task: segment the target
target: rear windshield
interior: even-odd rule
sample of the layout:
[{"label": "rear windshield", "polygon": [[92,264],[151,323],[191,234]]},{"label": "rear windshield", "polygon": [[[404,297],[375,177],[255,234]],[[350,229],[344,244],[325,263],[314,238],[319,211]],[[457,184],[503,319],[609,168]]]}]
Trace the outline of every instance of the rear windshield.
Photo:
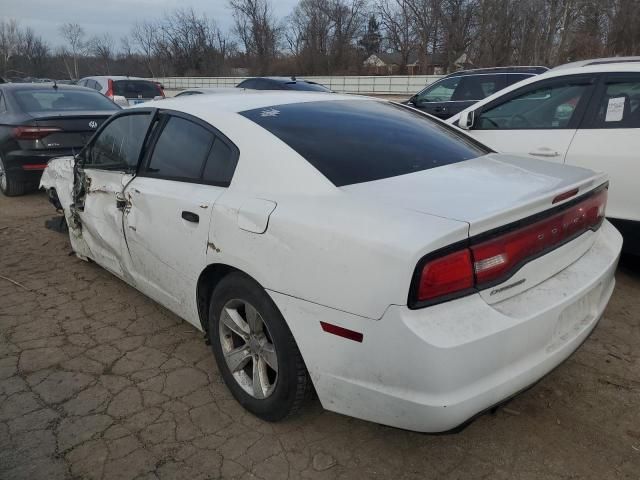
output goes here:
[{"label": "rear windshield", "polygon": [[120,108],[104,96],[97,92],[85,90],[69,90],[55,89],[51,87],[46,89],[18,90],[13,92],[13,96],[23,111],[27,113],[38,112],[81,111],[111,111],[120,110]]},{"label": "rear windshield", "polygon": [[285,83],[286,88],[291,90],[306,91],[331,92],[328,88],[320,84],[303,81],[293,81]]},{"label": "rear windshield", "polygon": [[142,80],[119,80],[113,82],[113,89],[114,95],[123,96],[127,98],[142,99],[152,99],[157,96],[161,96],[162,92],[159,86],[154,82]]},{"label": "rear windshield", "polygon": [[407,107],[381,101],[357,100],[340,100],[289,104],[245,111],[240,113],[267,130],[290,146],[337,186],[366,182],[429,169],[466,160],[487,154],[489,150],[445,125]]}]

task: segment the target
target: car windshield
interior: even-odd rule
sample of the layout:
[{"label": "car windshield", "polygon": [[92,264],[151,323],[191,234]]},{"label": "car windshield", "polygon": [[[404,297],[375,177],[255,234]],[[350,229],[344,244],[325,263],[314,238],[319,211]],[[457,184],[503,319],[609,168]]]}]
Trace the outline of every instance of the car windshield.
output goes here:
[{"label": "car windshield", "polygon": [[18,90],[13,93],[14,97],[21,108],[25,113],[40,112],[81,111],[96,111],[100,110],[113,111],[119,110],[119,107],[102,95],[96,92],[85,90],[71,90],[55,89],[50,87],[46,89],[32,89]]},{"label": "car windshield", "polygon": [[293,81],[285,83],[286,88],[291,90],[306,91],[329,92],[331,91],[328,88],[320,84],[304,81]]},{"label": "car windshield", "polygon": [[288,104],[245,111],[240,114],[261,126],[286,143],[308,161],[333,183],[339,186],[371,181],[420,171],[466,160],[487,154],[491,151],[447,126],[407,107],[383,101],[357,100],[341,100]]},{"label": "car windshield", "polygon": [[162,92],[159,86],[154,82],[143,80],[119,80],[113,82],[113,89],[114,95],[123,96],[127,98],[142,99],[152,99],[158,96],[162,96]]}]

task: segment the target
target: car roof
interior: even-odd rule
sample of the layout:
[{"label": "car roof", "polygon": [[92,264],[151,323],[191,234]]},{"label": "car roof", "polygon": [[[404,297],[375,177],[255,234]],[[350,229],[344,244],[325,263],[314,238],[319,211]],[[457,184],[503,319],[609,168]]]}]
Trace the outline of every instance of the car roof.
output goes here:
[{"label": "car roof", "polygon": [[49,89],[64,90],[73,90],[90,91],[95,92],[95,90],[77,85],[61,84],[48,83],[5,83],[0,85],[3,90],[9,90],[13,91],[20,90],[41,90],[51,88]]},{"label": "car roof", "polygon": [[143,80],[153,82],[155,81],[145,78],[129,76],[107,76],[101,75],[103,76],[89,76],[81,78],[80,80],[91,79],[101,79],[122,80]]},{"label": "car roof", "polygon": [[315,84],[316,82],[304,79],[305,78],[298,78],[294,76],[264,76],[260,77],[251,77],[246,80],[252,79],[269,80],[281,83],[285,83],[302,82]]},{"label": "car roof", "polygon": [[514,73],[521,73],[540,74],[550,70],[546,67],[542,66],[507,66],[503,67],[497,67],[462,70],[448,74],[444,78],[459,76],[464,76],[484,74]]},{"label": "car roof", "polygon": [[640,56],[626,56],[624,57],[607,57],[592,59],[582,60],[561,65],[553,68],[552,70],[563,70],[571,68],[583,67],[587,66],[606,65],[608,66],[613,64],[617,64],[640,63]]},{"label": "car roof", "polygon": [[206,120],[208,112],[215,111],[219,112],[236,113],[254,109],[272,107],[279,105],[320,101],[357,100],[380,100],[363,96],[336,94],[328,96],[323,92],[272,91],[268,90],[259,91],[251,90],[238,91],[240,92],[221,95],[193,96],[183,96],[142,103],[131,107],[129,109],[152,107],[175,110],[202,118]]}]

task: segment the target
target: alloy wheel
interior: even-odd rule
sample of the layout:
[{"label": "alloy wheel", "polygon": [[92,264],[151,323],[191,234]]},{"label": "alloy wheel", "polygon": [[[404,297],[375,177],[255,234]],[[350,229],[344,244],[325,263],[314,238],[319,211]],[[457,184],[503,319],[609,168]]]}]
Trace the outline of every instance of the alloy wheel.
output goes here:
[{"label": "alloy wheel", "polygon": [[226,363],[235,380],[242,389],[256,399],[263,399],[269,397],[274,391],[278,378],[278,364],[276,350],[264,319],[254,306],[245,300],[237,299],[232,299],[225,304],[220,314],[219,329],[219,338]]}]

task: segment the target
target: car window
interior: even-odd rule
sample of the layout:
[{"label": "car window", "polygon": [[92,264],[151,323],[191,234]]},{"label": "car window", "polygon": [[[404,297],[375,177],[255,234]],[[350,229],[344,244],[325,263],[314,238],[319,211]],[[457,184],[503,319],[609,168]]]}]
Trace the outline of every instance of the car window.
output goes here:
[{"label": "car window", "polygon": [[140,99],[144,99],[149,100],[162,95],[162,92],[157,84],[151,81],[143,80],[118,80],[113,82],[113,91],[114,95],[123,96],[127,98]]},{"label": "car window", "polygon": [[99,82],[95,80],[90,80],[87,85],[89,87],[94,89],[95,90],[100,91],[102,88]]},{"label": "car window", "polygon": [[509,74],[504,74],[504,85],[502,88],[513,84],[528,78],[532,77],[534,75],[529,74],[511,73]]},{"label": "car window", "polygon": [[200,180],[204,165],[212,146],[214,135],[202,126],[188,120],[170,115],[156,143],[145,171],[151,176],[159,176],[164,178],[186,180]]},{"label": "car window", "polygon": [[640,76],[636,79],[630,79],[630,81],[611,81],[606,83],[603,94],[596,99],[597,105],[596,117],[594,123],[594,128],[640,128]]},{"label": "car window", "polygon": [[151,114],[144,112],[117,117],[107,124],[100,132],[89,148],[88,153],[83,162],[84,168],[91,168],[115,170],[134,171],[137,167],[140,154],[150,122]]},{"label": "car window", "polygon": [[202,178],[205,182],[223,186],[228,186],[233,176],[237,163],[237,156],[230,146],[228,146],[221,138],[216,138],[207,159]]},{"label": "car window", "polygon": [[120,108],[104,96],[97,93],[81,89],[69,90],[49,88],[33,89],[17,90],[13,93],[15,99],[23,111],[27,113],[38,112],[79,111],[86,110],[92,111],[100,110],[113,111],[120,110]]},{"label": "car window", "polygon": [[0,113],[6,113],[8,109],[5,101],[4,95],[2,91],[0,91]]},{"label": "car window", "polygon": [[501,89],[502,87],[502,75],[471,75],[469,76],[462,77],[460,82],[452,96],[452,100],[457,101],[474,101],[483,99]]},{"label": "car window", "polygon": [[443,102],[451,100],[454,92],[462,77],[451,77],[453,78],[444,79],[428,87],[417,94],[416,102]]},{"label": "car window", "polygon": [[548,84],[544,86],[527,86],[524,92],[500,104],[482,112],[477,118],[474,129],[488,130],[493,129],[556,129],[569,128],[569,124],[581,100],[589,89],[591,85],[584,83],[562,81],[556,84]]},{"label": "car window", "polygon": [[245,111],[240,114],[261,126],[287,144],[304,158],[334,184],[340,186],[364,182],[401,175],[459,162],[487,154],[489,150],[454,129],[410,108],[382,101],[364,100],[339,100],[335,101],[309,102],[282,105]]},{"label": "car window", "polygon": [[320,84],[314,83],[312,82],[300,81],[285,82],[285,88],[291,90],[305,91],[330,92],[328,88]]},{"label": "car window", "polygon": [[257,89],[256,84],[256,80],[254,79],[246,79],[238,84],[237,86],[238,88]]}]

